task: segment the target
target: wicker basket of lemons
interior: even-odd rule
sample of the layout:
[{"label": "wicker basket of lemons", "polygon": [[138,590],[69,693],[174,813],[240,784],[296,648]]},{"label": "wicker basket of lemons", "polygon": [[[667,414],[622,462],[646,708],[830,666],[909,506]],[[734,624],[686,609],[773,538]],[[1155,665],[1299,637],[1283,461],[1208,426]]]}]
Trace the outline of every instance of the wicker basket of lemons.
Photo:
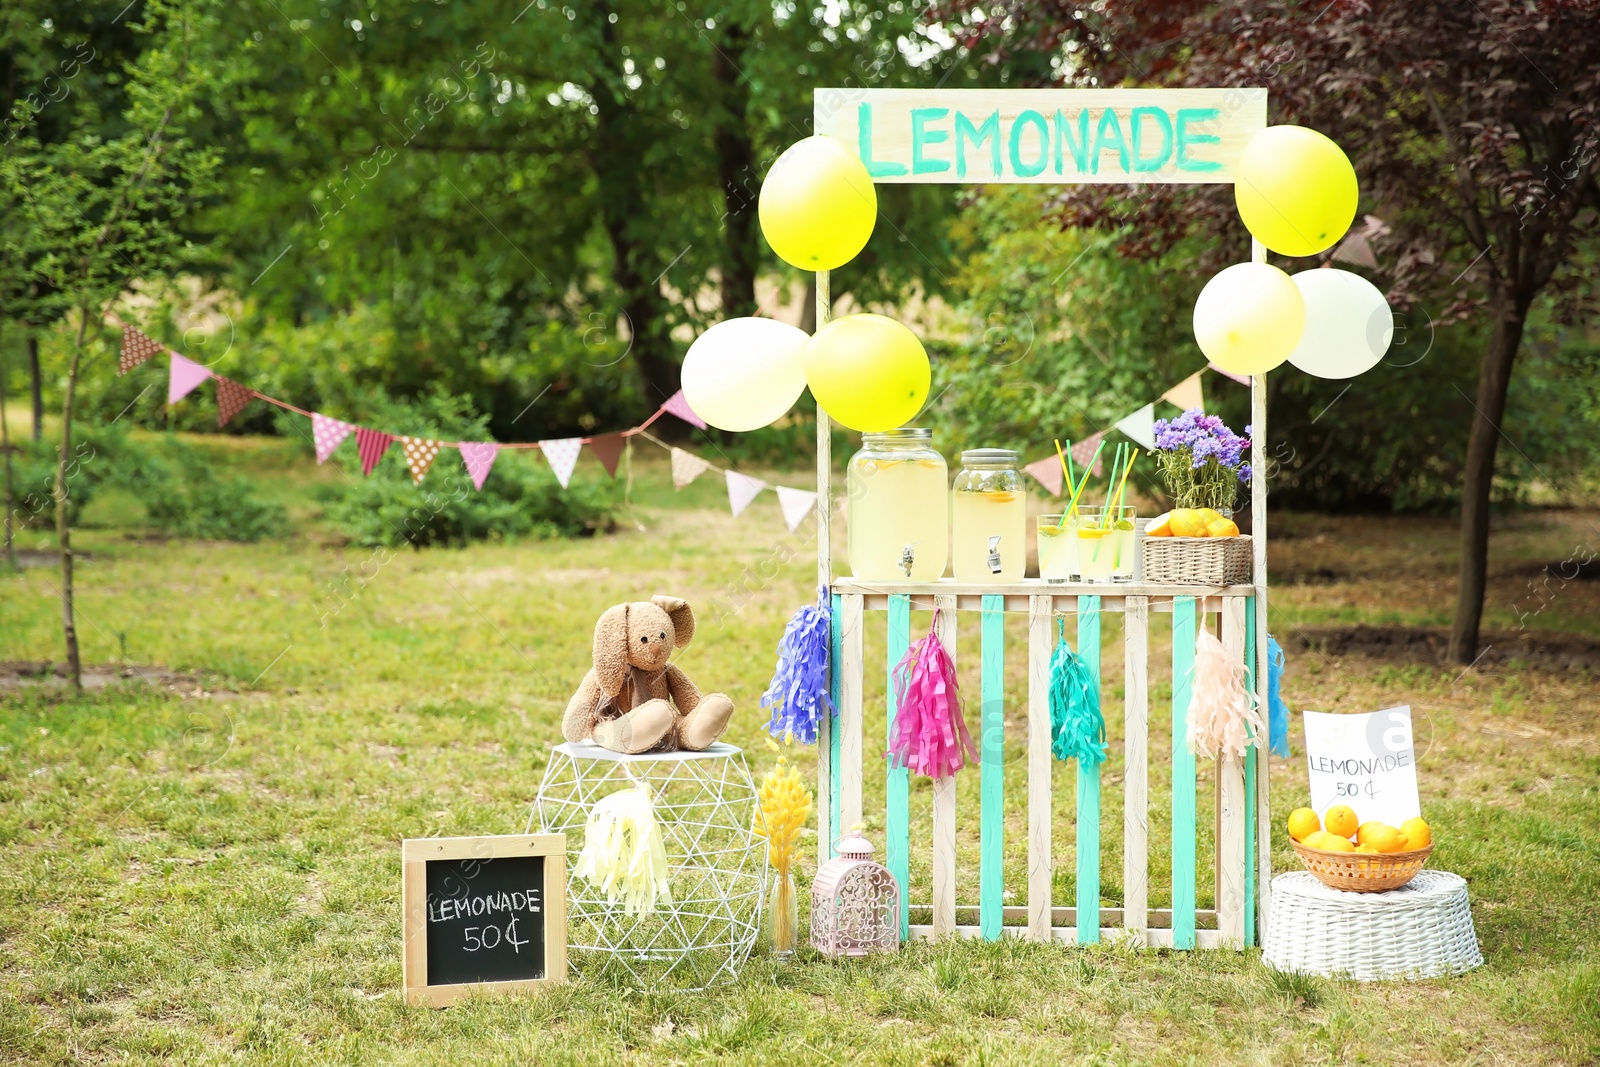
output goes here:
[{"label": "wicker basket of lemons", "polygon": [[1312,808],[1297,808],[1289,817],[1288,830],[1296,852],[1306,869],[1329,888],[1358,892],[1380,892],[1404,886],[1424,867],[1433,847],[1431,826],[1418,816],[1404,821],[1399,828],[1375,820],[1360,824],[1354,811],[1346,805],[1333,805],[1320,821]]},{"label": "wicker basket of lemons", "polygon": [[1251,536],[1241,534],[1233,520],[1210,508],[1177,508],[1148,522],[1140,543],[1141,559],[1144,581],[1154,584],[1198,584],[1218,586],[1248,583],[1251,579],[1252,563]]}]

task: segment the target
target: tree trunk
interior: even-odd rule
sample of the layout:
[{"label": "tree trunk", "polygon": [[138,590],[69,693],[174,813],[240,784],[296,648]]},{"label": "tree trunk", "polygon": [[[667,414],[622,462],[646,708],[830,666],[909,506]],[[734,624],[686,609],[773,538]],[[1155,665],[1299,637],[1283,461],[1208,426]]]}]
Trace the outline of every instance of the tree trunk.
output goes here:
[{"label": "tree trunk", "polygon": [[749,86],[739,67],[749,40],[749,30],[731,22],[725,26],[720,45],[711,51],[712,75],[718,89],[721,108],[713,140],[724,201],[721,276],[722,313],[724,318],[747,316],[756,311],[755,284],[759,253],[755,224],[759,181],[756,171],[755,149],[748,131]]},{"label": "tree trunk", "polygon": [[27,348],[31,387],[32,412],[33,416],[32,432],[33,440],[37,442],[42,439],[43,406],[42,389],[42,380],[40,368],[38,339],[30,335],[27,339]]},{"label": "tree trunk", "polygon": [[66,651],[68,679],[74,688],[81,689],[81,665],[75,623],[73,566],[68,505],[67,472],[72,450],[72,414],[77,374],[87,332],[90,310],[86,305],[80,308],[80,321],[69,366],[64,395],[60,444],[54,487],[56,523],[61,565],[62,588],[61,595],[64,642]]},{"label": "tree trunk", "polygon": [[9,434],[8,414],[6,408],[8,397],[7,385],[8,363],[3,354],[3,348],[0,348],[0,450],[4,455],[4,549],[7,562],[12,571],[18,570],[14,542],[14,525],[15,519],[13,465],[12,449]]},{"label": "tree trunk", "polygon": [[1480,368],[1476,404],[1470,431],[1463,480],[1458,599],[1448,650],[1451,661],[1470,665],[1478,655],[1479,632],[1486,589],[1491,496],[1495,464],[1512,371],[1524,328],[1526,305],[1514,300],[1496,309],[1496,317]]},{"label": "tree trunk", "polygon": [[[597,181],[603,223],[614,251],[613,279],[619,290],[630,333],[630,352],[637,363],[648,402],[652,410],[680,389],[680,368],[674,354],[667,322],[667,303],[660,290],[662,271],[656,271],[654,251],[638,238],[636,227],[651,214],[645,196],[641,160],[653,135],[640,124],[617,89],[613,68],[597,74],[590,89],[597,111],[591,156]],[[617,70],[621,67],[620,49],[609,3],[601,1],[587,8],[595,13],[601,39]]]}]

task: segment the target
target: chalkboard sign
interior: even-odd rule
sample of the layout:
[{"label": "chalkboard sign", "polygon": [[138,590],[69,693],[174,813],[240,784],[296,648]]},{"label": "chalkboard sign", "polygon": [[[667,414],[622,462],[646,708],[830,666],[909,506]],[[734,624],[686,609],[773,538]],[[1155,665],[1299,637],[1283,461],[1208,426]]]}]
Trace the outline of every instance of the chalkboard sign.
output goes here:
[{"label": "chalkboard sign", "polygon": [[474,989],[509,990],[533,988],[566,978],[565,834],[542,834],[409,840],[403,841],[404,971],[406,1001],[444,1007]]}]

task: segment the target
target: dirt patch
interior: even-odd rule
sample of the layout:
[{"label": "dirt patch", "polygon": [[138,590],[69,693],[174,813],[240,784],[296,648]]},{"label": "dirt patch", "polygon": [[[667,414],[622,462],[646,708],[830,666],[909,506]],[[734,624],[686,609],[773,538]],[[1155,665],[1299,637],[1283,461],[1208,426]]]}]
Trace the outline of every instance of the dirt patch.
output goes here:
[{"label": "dirt patch", "polygon": [[[209,687],[207,678],[199,670],[180,672],[157,666],[124,664],[120,665],[84,665],[81,669],[81,679],[84,690],[98,690],[113,685],[140,685],[171,691],[185,698],[200,699],[233,699],[241,696],[237,691]],[[0,661],[0,692],[15,691],[30,687],[65,688],[67,684],[66,664],[44,661]]]},{"label": "dirt patch", "polygon": [[[1389,662],[1445,665],[1450,633],[1444,628],[1358,626],[1352,627],[1315,627],[1293,630],[1283,642],[1287,648],[1303,650],[1314,649],[1331,658],[1355,656]],[[1600,673],[1600,641],[1582,635],[1545,632],[1494,631],[1483,634],[1480,641],[1480,655],[1475,665],[1480,670],[1506,666],[1514,662],[1545,670]]]},{"label": "dirt patch", "polygon": [[[36,550],[19,548],[15,551],[18,570],[60,568],[60,554],[54,550]],[[91,561],[95,558],[93,553],[77,550],[73,550],[74,563]]]}]

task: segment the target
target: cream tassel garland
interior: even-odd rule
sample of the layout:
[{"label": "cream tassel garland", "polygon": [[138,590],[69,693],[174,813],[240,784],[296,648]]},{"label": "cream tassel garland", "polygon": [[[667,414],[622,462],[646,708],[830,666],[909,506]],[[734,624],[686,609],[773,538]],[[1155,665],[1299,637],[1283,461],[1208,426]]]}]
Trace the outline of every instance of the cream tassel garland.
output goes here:
[{"label": "cream tassel garland", "polygon": [[1188,715],[1188,742],[1193,752],[1214,759],[1225,754],[1243,758],[1250,746],[1265,747],[1266,724],[1253,698],[1244,685],[1245,671],[1243,664],[1232,661],[1218,638],[1203,628],[1198,635],[1192,678],[1192,695]]},{"label": "cream tassel garland", "polygon": [[587,821],[584,846],[572,874],[587,880],[605,892],[608,903],[625,902],[626,914],[640,916],[652,913],[658,902],[671,903],[666,854],[653,811],[651,796],[645,783],[607,795],[593,805]]}]

